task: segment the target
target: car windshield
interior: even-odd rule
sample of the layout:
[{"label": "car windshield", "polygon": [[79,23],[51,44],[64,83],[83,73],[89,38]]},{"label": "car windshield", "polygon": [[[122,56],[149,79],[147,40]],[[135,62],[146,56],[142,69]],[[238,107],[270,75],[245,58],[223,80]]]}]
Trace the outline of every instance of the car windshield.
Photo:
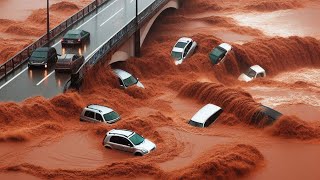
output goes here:
[{"label": "car windshield", "polygon": [[134,145],[138,145],[142,143],[145,139],[141,136],[139,134],[135,133],[134,135],[129,138],[130,140]]},{"label": "car windshield", "polygon": [[189,123],[191,125],[197,127],[203,127],[203,125],[204,124],[200,123],[190,120]]},{"label": "car windshield", "polygon": [[226,52],[226,51],[219,47],[214,48],[211,52],[210,55],[209,54],[211,60],[215,62],[213,63],[219,63],[217,62],[219,58],[223,57],[223,56]]},{"label": "car windshield", "polygon": [[107,113],[103,115],[105,120],[108,121],[114,120],[118,118],[119,118],[119,114],[113,111],[108,113]]},{"label": "car windshield", "polygon": [[182,57],[182,52],[178,52],[172,51],[172,52],[171,56],[175,59],[181,59]]},{"label": "car windshield", "polygon": [[175,47],[180,48],[184,48],[185,47],[187,43],[183,42],[178,42],[175,46]]},{"label": "car windshield", "polygon": [[123,80],[123,81],[126,87],[127,85],[127,87],[135,84],[139,81],[135,78],[136,77],[131,76],[129,77],[128,78]]},{"label": "car windshield", "polygon": [[45,51],[34,51],[31,56],[31,57],[38,58],[46,58],[47,56],[47,52]]},{"label": "car windshield", "polygon": [[244,73],[247,75],[247,76],[252,78],[255,77],[256,73],[255,71],[250,68],[249,68],[247,72]]},{"label": "car windshield", "polygon": [[71,34],[67,34],[63,37],[66,38],[75,39],[80,38],[80,34],[73,34],[69,33]]}]

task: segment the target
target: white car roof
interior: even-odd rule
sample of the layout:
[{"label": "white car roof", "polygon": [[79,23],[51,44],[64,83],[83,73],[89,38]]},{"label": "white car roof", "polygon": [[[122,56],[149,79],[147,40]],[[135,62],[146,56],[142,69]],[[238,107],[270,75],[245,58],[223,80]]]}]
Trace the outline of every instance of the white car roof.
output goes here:
[{"label": "white car roof", "polygon": [[124,79],[126,79],[130,77],[131,76],[133,76],[131,74],[123,70],[119,69],[114,69],[113,71],[119,78],[123,80]]},{"label": "white car roof", "polygon": [[222,109],[220,107],[213,104],[208,104],[206,105],[199,110],[191,119],[192,121],[204,124],[208,118],[220,110]]},{"label": "white car roof", "polygon": [[258,65],[254,65],[254,66],[249,67],[257,73],[265,72],[265,71],[262,67]]},{"label": "white car roof", "polygon": [[229,51],[233,48],[232,47],[231,45],[226,43],[221,43],[223,44],[218,45],[227,51]]},{"label": "white car roof", "polygon": [[183,50],[185,49],[181,48],[174,47],[172,51],[175,52],[183,52]]},{"label": "white car roof", "polygon": [[179,39],[178,42],[185,42],[186,43],[192,41],[192,39],[187,37],[183,37]]},{"label": "white car roof", "polygon": [[129,136],[134,134],[134,132],[129,130],[123,129],[114,129],[110,130],[107,134],[115,134],[122,135],[128,137],[129,137]]},{"label": "white car roof", "polygon": [[109,113],[113,111],[113,109],[103,106],[99,105],[90,105],[88,106],[87,107],[87,108],[100,111],[103,115],[104,114]]}]

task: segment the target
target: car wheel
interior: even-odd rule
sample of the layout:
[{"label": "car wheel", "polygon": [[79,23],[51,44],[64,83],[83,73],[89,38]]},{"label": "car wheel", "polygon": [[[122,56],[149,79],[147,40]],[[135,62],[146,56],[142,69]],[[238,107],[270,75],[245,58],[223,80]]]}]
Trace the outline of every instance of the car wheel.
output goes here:
[{"label": "car wheel", "polygon": [[135,156],[143,156],[143,154],[139,152],[134,153]]}]

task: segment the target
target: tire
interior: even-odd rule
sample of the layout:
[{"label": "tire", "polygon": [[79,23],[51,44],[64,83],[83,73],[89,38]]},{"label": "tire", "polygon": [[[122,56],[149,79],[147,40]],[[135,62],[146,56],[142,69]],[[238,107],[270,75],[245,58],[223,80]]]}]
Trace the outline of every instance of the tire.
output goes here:
[{"label": "tire", "polygon": [[134,153],[135,156],[143,156],[143,154],[139,152]]}]

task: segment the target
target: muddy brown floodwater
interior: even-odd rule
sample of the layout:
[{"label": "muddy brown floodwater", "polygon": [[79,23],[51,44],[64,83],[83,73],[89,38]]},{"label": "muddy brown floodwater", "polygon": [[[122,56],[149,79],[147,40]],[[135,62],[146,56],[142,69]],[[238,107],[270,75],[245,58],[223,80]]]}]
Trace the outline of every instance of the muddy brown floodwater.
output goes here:
[{"label": "muddy brown floodwater", "polygon": [[[168,9],[161,14],[152,27],[142,47],[141,58],[132,57],[125,62],[119,62],[109,65],[108,60],[94,67],[88,72],[82,88],[79,92],[71,91],[52,98],[32,97],[20,103],[0,102],[0,179],[199,179],[320,179],[318,168],[320,164],[320,86],[319,82],[320,66],[319,14],[320,2],[311,0],[298,1],[294,0],[245,0],[233,1],[189,0],[184,2],[179,10]],[[142,157],[135,157],[130,154],[104,148],[101,143],[106,132],[115,128],[130,129],[153,141],[157,146],[156,150]],[[93,103],[109,106],[121,114],[121,120],[111,125],[78,122],[82,107]],[[224,110],[215,123],[207,128],[196,128],[188,125],[188,121],[202,106],[212,102]],[[189,36],[199,43],[195,54],[178,66],[174,65],[169,53],[177,39],[182,36]],[[111,70],[111,66],[115,68],[121,68],[138,76],[147,89],[130,88],[126,90],[121,90]],[[260,103],[280,111],[284,115],[270,126],[264,127],[259,124],[253,124],[251,120],[259,109]],[[223,64],[213,66],[208,59],[209,50],[223,42],[228,42],[233,46],[233,50],[227,57]],[[255,63],[266,69],[267,77],[246,83],[237,81],[238,76]],[[20,21],[14,20],[0,20],[0,37],[9,40],[22,46],[31,39],[8,33],[6,25],[19,25]],[[81,1],[82,5],[73,1],[67,5],[75,11],[88,1]],[[28,18],[24,23],[31,30],[33,21]],[[62,19],[53,12],[53,18],[57,24]],[[34,10],[30,17],[35,17],[41,12]],[[37,22],[42,25],[42,18],[36,18]],[[58,6],[64,7],[66,2],[61,2]],[[63,9],[63,13],[66,18],[68,13]],[[9,54],[5,53],[1,58]]]}]

